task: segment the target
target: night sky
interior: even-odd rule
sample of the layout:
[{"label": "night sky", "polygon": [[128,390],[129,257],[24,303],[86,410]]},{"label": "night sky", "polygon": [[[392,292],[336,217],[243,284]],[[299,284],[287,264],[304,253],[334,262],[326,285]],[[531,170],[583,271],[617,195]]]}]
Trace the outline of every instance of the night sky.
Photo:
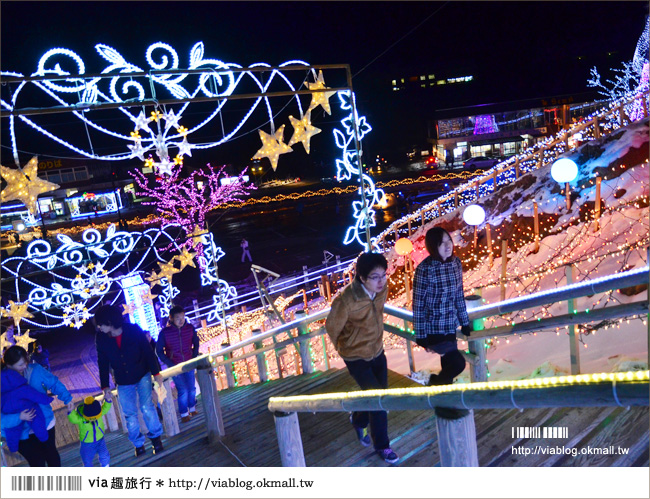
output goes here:
[{"label": "night sky", "polygon": [[[367,116],[374,129],[364,142],[371,154],[401,150],[414,144],[426,146],[426,123],[440,109],[588,92],[589,69],[595,66],[609,77],[608,69],[631,59],[648,11],[647,2],[243,2],[26,2],[2,1],[1,70],[32,74],[45,51],[56,46],[71,49],[83,58],[87,72],[100,72],[107,64],[93,48],[98,42],[111,46],[136,65],[147,68],[144,52],[151,43],[162,41],[174,47],[181,58],[180,66],[186,65],[190,48],[198,41],[205,43],[205,56],[246,66],[259,61],[274,65],[296,58],[315,64],[350,64],[360,113]],[[431,73],[445,77],[474,75],[474,82],[441,93],[436,88],[407,97],[391,91],[391,79]],[[34,140],[23,151],[70,158],[75,155],[51,142]],[[211,153],[217,161],[243,163],[248,159],[234,148]],[[331,144],[314,152],[310,161],[333,164]],[[315,124],[336,124],[336,119],[322,115],[315,117]],[[14,163],[3,139],[2,164]],[[6,134],[8,120],[3,119],[2,132]]]}]

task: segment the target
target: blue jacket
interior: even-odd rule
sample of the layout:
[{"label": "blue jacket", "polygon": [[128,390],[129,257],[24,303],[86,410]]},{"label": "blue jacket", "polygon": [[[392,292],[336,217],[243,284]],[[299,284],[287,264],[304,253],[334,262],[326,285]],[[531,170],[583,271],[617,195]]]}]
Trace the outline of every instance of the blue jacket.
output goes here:
[{"label": "blue jacket", "polygon": [[[33,363],[28,365],[25,374],[29,386],[46,395],[48,390],[66,404],[72,400],[72,396],[66,388],[55,375],[48,371],[38,364]],[[6,437],[5,429],[15,427],[22,424],[19,413],[15,414],[8,414],[2,413],[2,417],[0,423],[1,434]],[[54,414],[50,404],[38,404],[44,416],[46,427],[49,426],[54,418]],[[29,438],[30,429],[29,425],[25,425],[19,440],[24,440]]]},{"label": "blue jacket", "polygon": [[104,333],[96,332],[96,342],[101,389],[109,387],[109,368],[113,369],[114,378],[117,385],[131,385],[135,384],[148,374],[157,375],[161,370],[154,352],[145,335],[144,331],[136,324],[124,323],[122,327],[121,347],[118,347],[116,339]]}]

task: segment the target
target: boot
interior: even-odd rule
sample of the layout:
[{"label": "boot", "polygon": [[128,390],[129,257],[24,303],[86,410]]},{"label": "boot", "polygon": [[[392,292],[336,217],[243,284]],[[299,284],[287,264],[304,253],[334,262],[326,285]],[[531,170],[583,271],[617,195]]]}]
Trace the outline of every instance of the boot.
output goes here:
[{"label": "boot", "polygon": [[156,454],[160,453],[164,451],[164,448],[161,441],[161,437],[160,436],[151,439],[152,444],[153,448],[153,453]]}]

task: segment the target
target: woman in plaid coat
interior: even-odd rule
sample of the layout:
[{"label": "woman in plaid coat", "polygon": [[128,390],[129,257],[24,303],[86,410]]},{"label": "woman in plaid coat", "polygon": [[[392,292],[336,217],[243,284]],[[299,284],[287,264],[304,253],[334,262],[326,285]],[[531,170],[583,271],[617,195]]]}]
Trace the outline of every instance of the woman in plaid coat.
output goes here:
[{"label": "woman in plaid coat", "polygon": [[436,385],[451,384],[454,378],[465,369],[465,359],[457,348],[456,329],[461,325],[463,334],[469,337],[471,330],[463,293],[462,267],[459,259],[453,255],[453,242],[448,232],[441,228],[435,227],[426,232],[425,245],[429,254],[416,268],[413,287],[413,312],[416,343],[430,352],[440,354],[442,370],[436,375],[432,374],[427,385]]}]

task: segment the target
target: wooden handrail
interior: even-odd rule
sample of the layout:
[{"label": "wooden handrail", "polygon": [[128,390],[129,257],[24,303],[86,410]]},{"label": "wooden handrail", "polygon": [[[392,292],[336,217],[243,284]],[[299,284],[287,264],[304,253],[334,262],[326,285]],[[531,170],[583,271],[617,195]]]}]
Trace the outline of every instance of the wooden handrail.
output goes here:
[{"label": "wooden handrail", "polygon": [[440,407],[459,409],[470,409],[566,407],[647,406],[650,398],[649,385],[650,370],[619,373],[602,373],[521,380],[449,385],[438,387],[422,387],[330,393],[323,394],[269,398],[268,409],[272,412],[338,412],[361,411],[422,410]]}]

